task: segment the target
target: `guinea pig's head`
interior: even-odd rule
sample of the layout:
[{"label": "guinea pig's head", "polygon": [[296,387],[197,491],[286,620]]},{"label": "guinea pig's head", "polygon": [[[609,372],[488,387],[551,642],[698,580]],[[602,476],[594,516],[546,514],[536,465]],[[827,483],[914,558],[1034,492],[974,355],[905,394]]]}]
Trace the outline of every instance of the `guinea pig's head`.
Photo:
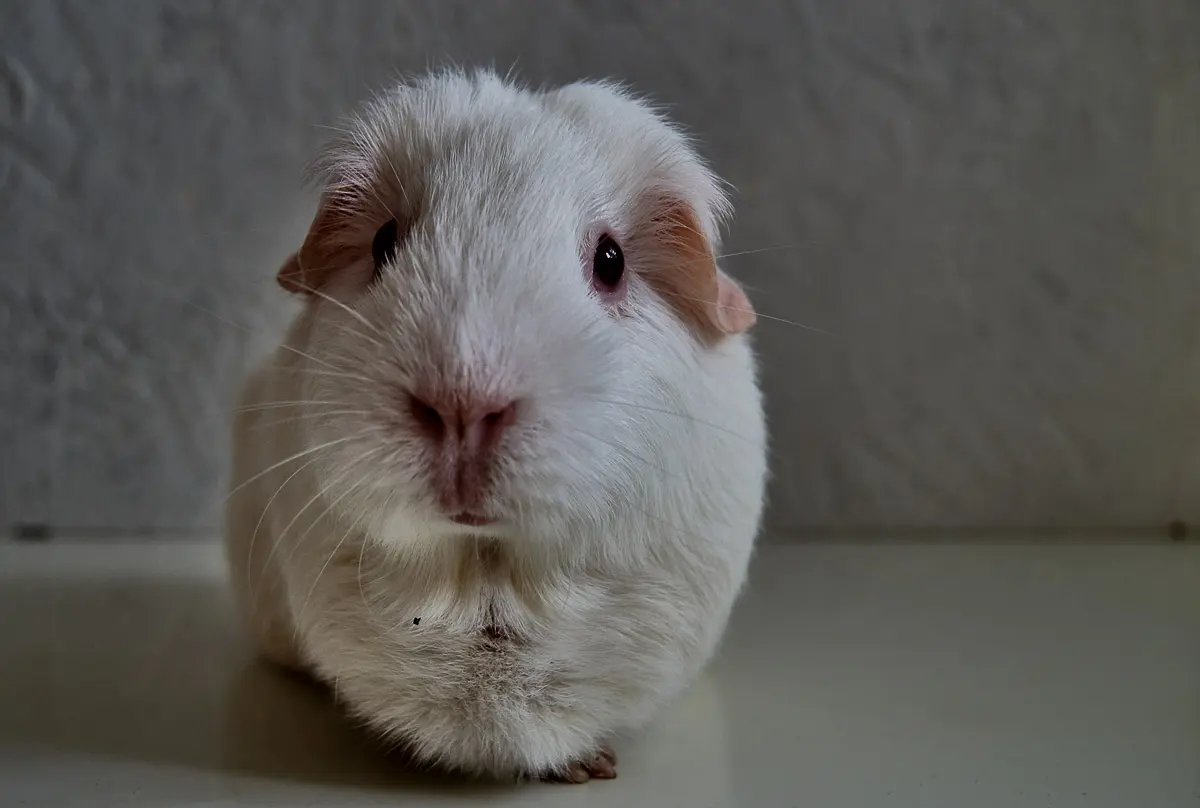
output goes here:
[{"label": "guinea pig's head", "polygon": [[706,353],[749,328],[755,316],[741,289],[716,267],[717,234],[728,205],[719,183],[678,131],[644,103],[608,83],[580,83],[543,93],[517,88],[489,73],[447,72],[396,87],[357,115],[316,164],[322,199],[305,242],[278,273],[280,285],[307,298],[296,349],[308,357],[302,381],[310,410],[302,421],[319,481],[332,506],[382,542],[426,541],[453,534],[559,538],[579,523],[612,524],[613,513],[662,480],[653,460],[663,452],[664,435],[638,415],[675,409],[675,423],[694,415],[690,391]]}]

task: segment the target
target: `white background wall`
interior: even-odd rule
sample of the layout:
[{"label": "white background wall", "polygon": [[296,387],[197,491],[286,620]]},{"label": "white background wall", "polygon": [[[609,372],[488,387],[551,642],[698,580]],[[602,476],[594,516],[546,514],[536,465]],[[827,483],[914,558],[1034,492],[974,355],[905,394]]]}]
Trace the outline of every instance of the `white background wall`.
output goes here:
[{"label": "white background wall", "polygon": [[727,251],[779,248],[729,259],[727,268],[750,286],[762,314],[810,323],[835,338],[767,319],[759,327],[775,440],[774,527],[1069,525],[1134,526],[1200,518],[1200,8],[1190,0],[985,0],[678,2],[398,0],[170,2],[40,0],[0,3],[0,521],[112,530],[203,529],[217,524],[227,407],[248,336],[228,321],[258,329],[277,262],[302,234],[307,201],[299,192],[301,170],[338,116],[397,73],[445,60],[510,67],[534,83],[608,74],[624,78],[664,102],[704,141],[706,154],[741,193]]}]

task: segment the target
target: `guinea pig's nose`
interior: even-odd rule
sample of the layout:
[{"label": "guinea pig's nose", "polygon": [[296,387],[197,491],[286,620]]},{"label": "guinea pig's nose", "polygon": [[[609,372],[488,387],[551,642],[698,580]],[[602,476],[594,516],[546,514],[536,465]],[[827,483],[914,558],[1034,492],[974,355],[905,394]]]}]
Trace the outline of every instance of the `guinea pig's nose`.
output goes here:
[{"label": "guinea pig's nose", "polygon": [[421,396],[413,394],[410,398],[410,408],[417,422],[430,437],[439,442],[449,441],[458,444],[461,449],[472,454],[488,450],[496,444],[504,430],[515,421],[516,402],[463,396]]},{"label": "guinea pig's nose", "polygon": [[461,394],[444,396],[411,395],[409,405],[415,420],[434,445],[436,459],[431,470],[440,503],[452,515],[478,506],[486,493],[493,451],[500,441],[504,431],[516,421],[517,401]]}]

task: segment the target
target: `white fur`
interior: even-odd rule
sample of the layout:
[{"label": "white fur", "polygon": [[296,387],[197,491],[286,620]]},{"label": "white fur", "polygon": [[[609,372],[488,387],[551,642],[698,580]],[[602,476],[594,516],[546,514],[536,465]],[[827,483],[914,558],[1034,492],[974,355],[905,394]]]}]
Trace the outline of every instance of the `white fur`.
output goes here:
[{"label": "white fur", "polygon": [[[703,345],[630,265],[629,297],[616,318],[591,294],[579,248],[599,221],[619,233],[636,227],[640,200],[656,189],[681,195],[715,248],[726,202],[718,184],[678,132],[640,101],[609,84],[578,84],[540,94],[517,88],[492,75],[449,72],[414,80],[376,100],[319,165],[333,203],[352,209],[378,203],[414,219],[415,227],[392,267],[369,289],[348,280],[335,282],[296,319],[282,348],[249,380],[235,428],[234,492],[228,510],[228,551],[239,599],[265,655],[283,664],[308,669],[329,683],[353,713],[426,761],[478,774],[517,776],[559,772],[619,731],[636,728],[693,679],[713,654],[745,575],[763,505],[765,430],[752,350],[745,335]],[[437,514],[414,425],[406,421],[401,391],[428,376],[461,378],[529,403],[506,441],[492,499],[509,527],[472,529],[450,525]],[[361,236],[366,246],[379,222],[366,222]],[[503,627],[499,638],[482,633],[490,625]]]}]

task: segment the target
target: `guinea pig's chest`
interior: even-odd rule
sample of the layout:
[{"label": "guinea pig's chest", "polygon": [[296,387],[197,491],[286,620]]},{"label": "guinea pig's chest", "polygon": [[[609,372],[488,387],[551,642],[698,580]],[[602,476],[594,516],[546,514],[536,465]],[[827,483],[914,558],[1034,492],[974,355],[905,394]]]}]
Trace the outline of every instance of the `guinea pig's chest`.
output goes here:
[{"label": "guinea pig's chest", "polygon": [[526,597],[520,578],[515,576],[506,548],[496,541],[474,540],[459,560],[459,593],[466,619],[462,624],[455,623],[448,628],[451,633],[463,635],[485,652],[498,651],[527,643],[529,639],[530,613],[538,605]]},{"label": "guinea pig's chest", "polygon": [[466,539],[443,556],[438,564],[408,563],[399,558],[385,583],[375,585],[372,600],[390,614],[379,624],[390,626],[388,639],[424,647],[434,643],[487,654],[532,647],[573,621],[570,603],[582,588],[564,575],[535,574],[516,562],[502,542],[484,539]]}]

